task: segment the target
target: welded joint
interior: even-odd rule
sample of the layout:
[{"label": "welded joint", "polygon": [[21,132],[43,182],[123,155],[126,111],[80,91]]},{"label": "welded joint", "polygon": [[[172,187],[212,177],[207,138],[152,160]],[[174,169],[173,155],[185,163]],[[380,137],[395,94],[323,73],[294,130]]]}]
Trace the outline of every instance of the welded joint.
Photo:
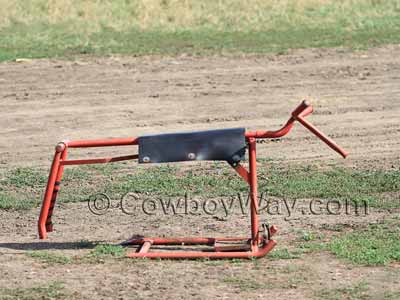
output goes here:
[{"label": "welded joint", "polygon": [[67,143],[63,141],[61,142],[60,142],[56,145],[55,150],[58,153],[63,152],[67,147]]}]

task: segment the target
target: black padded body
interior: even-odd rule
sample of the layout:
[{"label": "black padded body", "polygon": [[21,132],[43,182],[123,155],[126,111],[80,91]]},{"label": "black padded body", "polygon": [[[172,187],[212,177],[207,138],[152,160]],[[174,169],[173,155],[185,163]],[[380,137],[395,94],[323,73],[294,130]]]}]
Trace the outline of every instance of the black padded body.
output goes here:
[{"label": "black padded body", "polygon": [[210,130],[204,131],[174,133],[154,135],[150,135],[139,137],[138,141],[139,149],[139,163],[151,163],[174,162],[196,160],[224,160],[230,163],[236,163],[244,159],[246,146],[245,139],[245,128],[231,128],[233,129]]}]

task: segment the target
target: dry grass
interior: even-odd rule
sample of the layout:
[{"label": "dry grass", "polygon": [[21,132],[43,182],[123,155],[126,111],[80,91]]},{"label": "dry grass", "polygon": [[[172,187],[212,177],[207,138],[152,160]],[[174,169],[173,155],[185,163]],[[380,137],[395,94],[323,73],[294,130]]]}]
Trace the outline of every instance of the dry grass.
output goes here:
[{"label": "dry grass", "polygon": [[91,33],[96,32],[106,27],[119,31],[129,30],[133,28],[152,30],[164,29],[169,31],[182,30],[215,29],[225,31],[255,31],[278,30],[282,27],[298,26],[305,24],[318,27],[322,22],[327,24],[340,22],[345,24],[349,30],[356,30],[371,18],[376,18],[380,16],[399,15],[400,9],[400,1],[396,0],[252,0],[245,1],[213,0],[134,0],[130,1],[122,0],[95,0],[91,1],[69,0],[0,0],[0,28],[8,26],[14,22],[20,22],[26,24],[38,23],[61,24],[68,24],[78,31]]},{"label": "dry grass", "polygon": [[100,55],[126,54],[131,55],[147,55],[151,54],[172,55],[183,53],[198,55],[237,53],[283,53],[292,48],[345,47],[355,49],[362,49],[380,45],[400,42],[400,0],[254,0],[243,1],[213,0],[91,0],[82,1],[74,0],[0,0],[0,61],[21,58],[71,58],[81,54]]}]

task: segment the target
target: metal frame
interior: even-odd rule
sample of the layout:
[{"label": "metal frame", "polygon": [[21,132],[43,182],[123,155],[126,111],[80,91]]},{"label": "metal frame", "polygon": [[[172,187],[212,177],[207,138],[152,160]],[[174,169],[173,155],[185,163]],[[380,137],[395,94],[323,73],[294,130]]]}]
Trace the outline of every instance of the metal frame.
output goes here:
[{"label": "metal frame", "polygon": [[[137,258],[210,258],[257,258],[265,255],[272,250],[276,243],[271,238],[277,230],[274,226],[267,228],[268,234],[261,234],[258,214],[258,203],[256,153],[256,139],[278,138],[287,134],[292,128],[295,121],[299,122],[323,141],[330,147],[345,158],[349,154],[316,128],[303,118],[313,111],[313,107],[304,100],[292,113],[286,124],[280,129],[276,131],[266,131],[244,132],[249,151],[249,171],[240,164],[231,165],[234,169],[248,184],[250,188],[250,207],[251,237],[191,238],[140,238],[127,241],[124,245],[139,245],[139,251],[127,255],[128,257]],[[68,160],[68,149],[73,148],[102,147],[115,146],[125,146],[138,145],[138,138],[126,138],[122,139],[90,140],[64,141],[57,144],[40,213],[38,224],[39,239],[47,239],[47,233],[53,231],[52,217],[65,165],[96,164],[138,159],[138,155],[103,158]],[[149,252],[152,245],[214,245],[214,251],[189,251]],[[234,251],[230,248],[218,247],[218,243],[243,242],[248,248]]]}]

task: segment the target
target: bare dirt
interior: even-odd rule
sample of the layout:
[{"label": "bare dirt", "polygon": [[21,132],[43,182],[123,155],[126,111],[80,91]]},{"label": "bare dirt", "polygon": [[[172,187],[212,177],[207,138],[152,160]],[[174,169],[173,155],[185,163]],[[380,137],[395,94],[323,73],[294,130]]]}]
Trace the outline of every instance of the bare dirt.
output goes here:
[{"label": "bare dirt", "polygon": [[[400,167],[400,46],[389,46],[381,48],[355,52],[342,49],[326,50],[297,50],[285,55],[229,57],[140,57],[82,58],[77,61],[36,60],[0,63],[0,169],[18,166],[49,166],[54,146],[60,140],[138,136],[142,134],[243,126],[251,130],[277,128],[285,122],[291,110],[305,97],[312,100],[316,112],[308,119],[352,154],[344,161],[299,125],[286,139],[258,145],[259,156],[276,159],[285,164],[304,164],[335,165],[367,169],[391,169]],[[383,299],[384,292],[400,291],[400,270],[398,265],[371,268],[351,265],[323,251],[303,255],[299,258],[289,260],[264,258],[257,261],[147,261],[123,259],[106,259],[100,263],[47,264],[26,255],[29,250],[43,250],[72,257],[86,254],[91,250],[79,248],[81,240],[117,243],[135,234],[184,236],[189,235],[229,235],[242,234],[248,232],[248,216],[232,215],[226,221],[216,220],[207,216],[138,216],[134,218],[115,211],[103,216],[93,216],[84,203],[60,205],[54,218],[55,230],[46,241],[38,241],[36,233],[37,209],[23,212],[0,211],[0,288],[32,287],[41,286],[53,281],[62,281],[71,298],[103,299],[182,298],[255,299],[268,297],[286,299],[308,299],[321,297],[321,291],[332,291],[366,282],[371,299]],[[276,237],[280,249],[294,247],[304,231],[324,233],[328,238],[337,233],[333,228],[339,227],[343,230],[380,221],[397,212],[373,210],[368,216],[296,216],[287,221],[277,216],[270,222],[277,224],[280,230]],[[129,148],[76,151],[71,157],[132,153],[136,149]]]}]

